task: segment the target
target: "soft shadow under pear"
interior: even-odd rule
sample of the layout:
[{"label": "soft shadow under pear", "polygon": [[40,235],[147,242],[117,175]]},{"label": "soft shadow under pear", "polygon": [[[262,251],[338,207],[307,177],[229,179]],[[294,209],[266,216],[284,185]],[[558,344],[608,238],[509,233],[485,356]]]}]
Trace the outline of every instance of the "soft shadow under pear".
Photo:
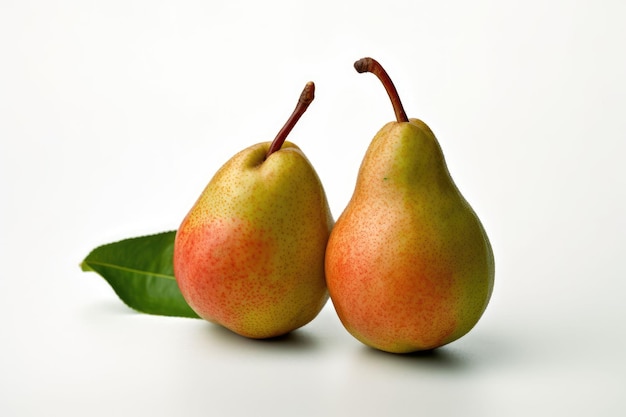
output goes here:
[{"label": "soft shadow under pear", "polygon": [[319,343],[314,336],[302,329],[298,329],[284,335],[265,339],[255,339],[249,338],[239,335],[224,327],[213,323],[207,323],[207,329],[210,336],[217,342],[230,345],[234,348],[264,350],[272,350],[286,352],[305,352],[317,349],[319,347]]}]

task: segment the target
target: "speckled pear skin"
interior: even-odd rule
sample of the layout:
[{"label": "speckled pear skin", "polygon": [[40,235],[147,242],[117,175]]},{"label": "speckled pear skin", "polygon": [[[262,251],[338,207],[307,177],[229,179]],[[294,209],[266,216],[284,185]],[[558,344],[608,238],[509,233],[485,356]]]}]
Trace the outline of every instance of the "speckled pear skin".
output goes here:
[{"label": "speckled pear skin", "polygon": [[324,268],[325,247],[334,222],[331,215],[324,190],[314,169],[300,149],[292,143],[286,141],[281,149],[264,159],[270,143],[259,143],[240,152],[219,169],[183,221],[177,232],[174,251],[174,273],[182,294],[190,306],[199,316],[249,338],[268,338],[283,335],[308,323],[318,314],[328,299]]},{"label": "speckled pear skin", "polygon": [[342,323],[351,334],[366,345],[388,352],[403,353],[433,349],[454,341],[471,330],[484,312],[492,293],[494,278],[494,257],[488,238],[479,219],[459,191],[450,176],[439,143],[427,125],[415,118],[407,122],[390,122],[377,133],[367,151],[360,168],[353,196],[334,227],[327,246],[326,261],[327,284],[333,304]]}]

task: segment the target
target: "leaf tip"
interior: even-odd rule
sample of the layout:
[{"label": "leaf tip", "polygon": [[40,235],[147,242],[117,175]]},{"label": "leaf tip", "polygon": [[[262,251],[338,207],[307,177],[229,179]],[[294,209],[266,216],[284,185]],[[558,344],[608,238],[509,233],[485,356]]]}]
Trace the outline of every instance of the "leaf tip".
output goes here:
[{"label": "leaf tip", "polygon": [[93,272],[93,270],[89,265],[86,260],[83,260],[79,265],[82,271],[87,272]]}]

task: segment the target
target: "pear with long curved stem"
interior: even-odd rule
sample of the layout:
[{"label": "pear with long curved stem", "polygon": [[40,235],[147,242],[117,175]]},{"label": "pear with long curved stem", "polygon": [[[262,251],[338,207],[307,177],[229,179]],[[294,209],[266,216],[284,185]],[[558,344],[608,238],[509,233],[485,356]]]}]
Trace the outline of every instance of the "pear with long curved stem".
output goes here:
[{"label": "pear with long curved stem", "polygon": [[365,58],[354,63],[357,72],[371,72],[379,78],[390,97],[397,120],[387,124],[375,135],[362,161],[353,195],[332,231],[326,250],[326,277],[331,299],[342,323],[353,336],[365,344],[384,351],[399,353],[433,349],[458,339],[471,330],[482,315],[491,297],[494,279],[494,261],[492,249],[482,224],[451,178],[439,144],[430,128],[420,120],[407,118],[396,89],[383,67],[373,58]]},{"label": "pear with long curved stem", "polygon": [[196,313],[207,320],[221,325],[241,335],[252,338],[267,338],[282,335],[306,324],[317,315],[328,299],[324,270],[324,258],[325,248],[333,222],[323,187],[316,172],[302,151],[294,144],[286,141],[287,136],[314,98],[314,84],[310,81],[305,87],[294,111],[272,143],[266,142],[256,144],[236,154],[217,171],[181,224],[176,235],[174,251],[174,274],[185,300]]}]

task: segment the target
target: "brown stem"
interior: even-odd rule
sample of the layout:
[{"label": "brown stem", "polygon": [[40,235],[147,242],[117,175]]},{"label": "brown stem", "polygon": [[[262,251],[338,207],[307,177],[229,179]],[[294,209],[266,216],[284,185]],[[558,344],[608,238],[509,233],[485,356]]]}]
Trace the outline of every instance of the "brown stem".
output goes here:
[{"label": "brown stem", "polygon": [[354,63],[354,66],[357,72],[361,73],[366,72],[370,72],[377,76],[385,88],[393,106],[396,118],[398,122],[408,122],[409,120],[405,112],[397,91],[391,79],[380,63],[378,63],[375,59],[368,57],[359,60]]},{"label": "brown stem", "polygon": [[315,85],[310,80],[305,86],[301,94],[297,104],[293,112],[285,124],[279,132],[271,144],[266,154],[266,159],[274,152],[281,148],[286,138],[314,98]]}]

